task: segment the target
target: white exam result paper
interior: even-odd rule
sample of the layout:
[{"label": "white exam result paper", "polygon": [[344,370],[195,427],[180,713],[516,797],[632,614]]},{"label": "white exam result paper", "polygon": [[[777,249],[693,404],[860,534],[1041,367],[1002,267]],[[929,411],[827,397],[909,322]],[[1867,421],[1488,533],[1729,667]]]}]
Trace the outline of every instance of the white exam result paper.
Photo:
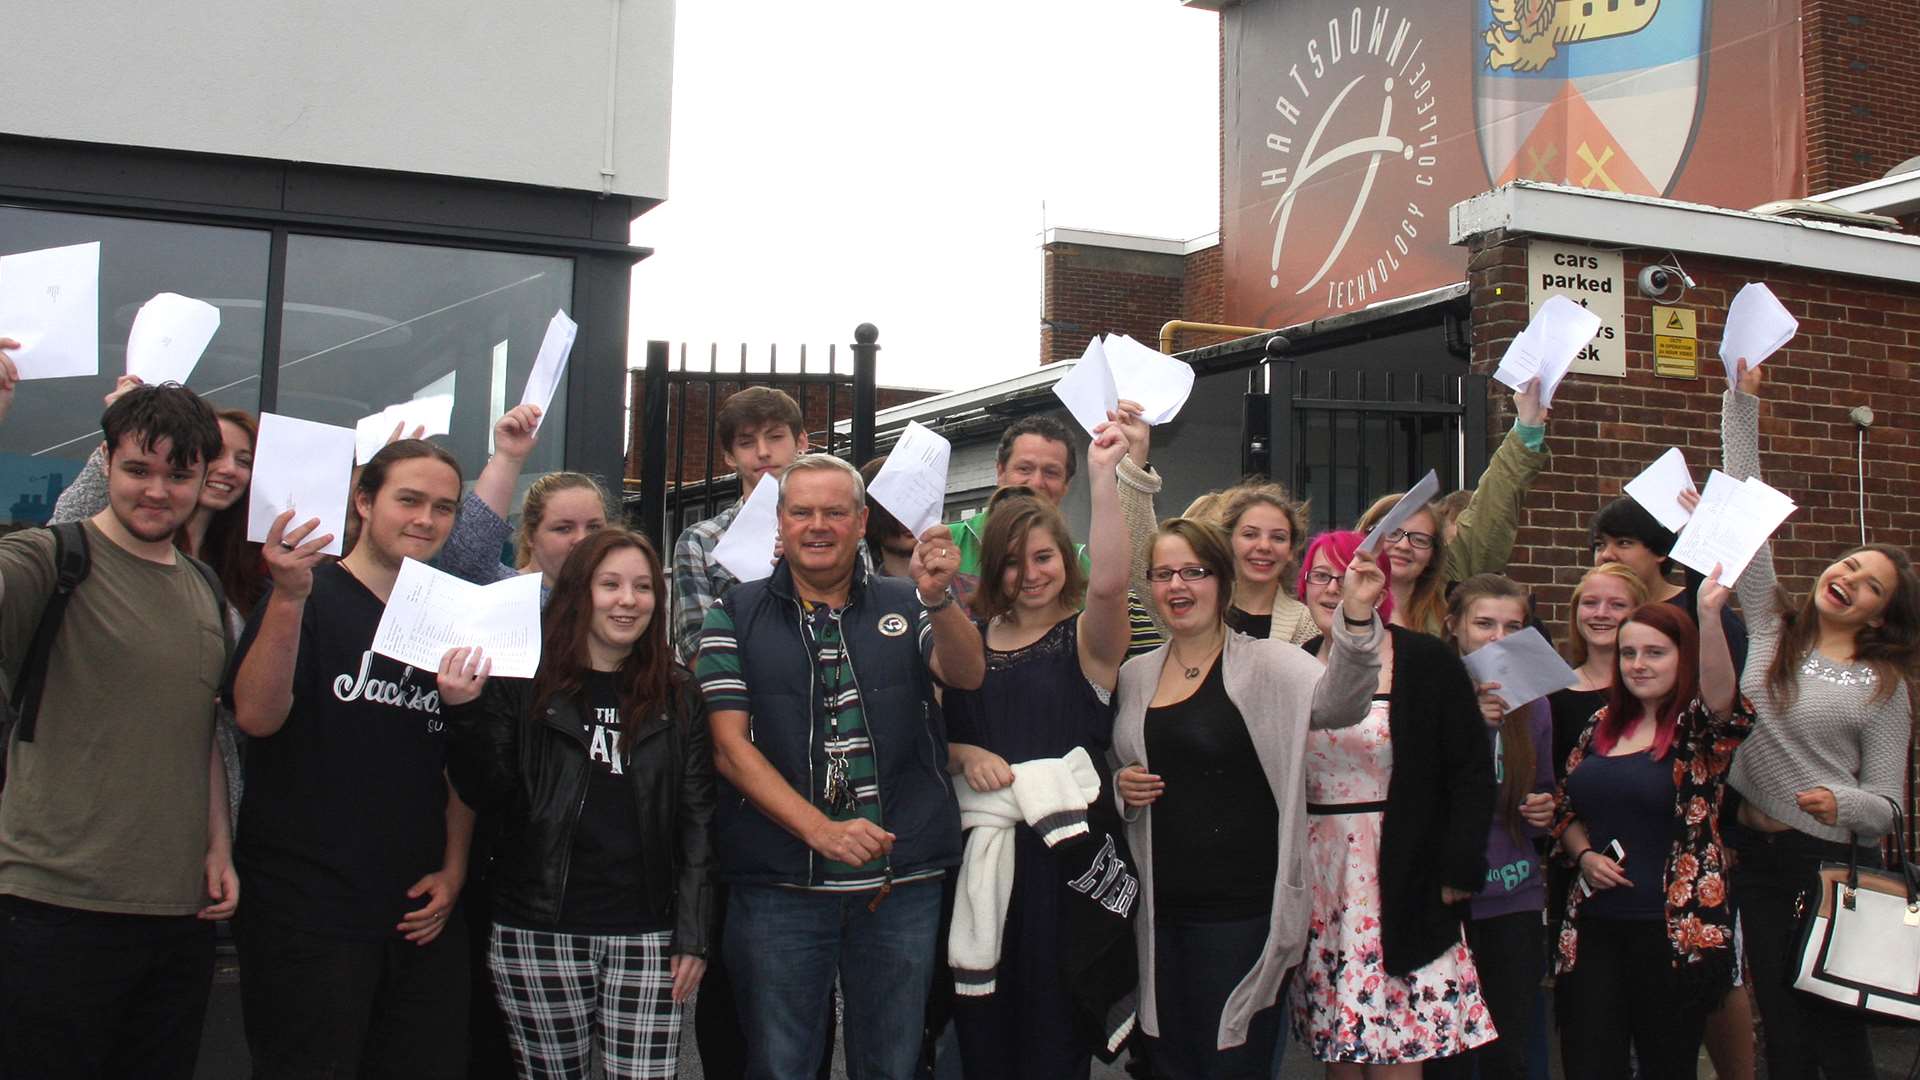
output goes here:
[{"label": "white exam result paper", "polygon": [[1677,501],[1680,494],[1695,488],[1681,449],[1670,448],[1623,487],[1623,491],[1649,512],[1664,527],[1677,535],[1685,526],[1691,514]]},{"label": "white exam result paper", "polygon": [[321,524],[306,538],[328,533],[334,537],[323,553],[341,555],[354,456],[355,430],[264,412],[259,415],[259,427],[250,492],[247,540],[264,542],[276,516],[289,509],[295,510],[289,530],[317,517]]},{"label": "white exam result paper", "polygon": [[1712,576],[1716,563],[1721,567],[1719,583],[1731,587],[1761,547],[1797,507],[1787,496],[1754,477],[1741,481],[1714,469],[1701,495],[1701,500],[1669,556],[1704,575]]},{"label": "white exam result paper", "polygon": [[491,663],[490,675],[527,679],[536,675],[541,651],[540,573],[521,574],[482,586],[445,573],[408,557],[399,571],[372,643],[372,651],[427,672],[436,671],[450,648],[479,646]]},{"label": "white exam result paper", "polygon": [[1553,394],[1570,369],[1573,361],[1592,339],[1600,326],[1600,317],[1574,301],[1557,294],[1545,301],[1524,330],[1514,338],[1494,374],[1495,379],[1516,390],[1529,378],[1539,378],[1541,406],[1550,406]]},{"label": "white exam result paper", "polygon": [[449,434],[454,398],[449,393],[412,399],[389,406],[377,413],[361,418],[356,424],[356,464],[364,464],[383,448],[398,424],[403,428],[402,437],[410,437],[416,428],[425,428],[423,437]]},{"label": "white exam result paper", "polygon": [[1735,384],[1735,363],[1744,356],[1748,361],[1750,370],[1758,367],[1797,333],[1798,322],[1763,283],[1749,283],[1743,286],[1731,303],[1727,312],[1720,353],[1730,387]]},{"label": "white exam result paper", "polygon": [[1487,645],[1463,657],[1463,662],[1476,683],[1498,683],[1500,688],[1494,692],[1511,709],[1515,709],[1555,691],[1576,685],[1578,677],[1534,626],[1527,626],[1519,632]]},{"label": "white exam result paper", "polygon": [[1119,395],[1101,338],[1095,337],[1089,344],[1071,371],[1054,384],[1053,391],[1074,417],[1090,435],[1098,425],[1106,422],[1108,412],[1117,409]]},{"label": "white exam result paper", "polygon": [[1133,401],[1142,406],[1142,419],[1151,426],[1166,423],[1176,416],[1190,395],[1195,378],[1194,369],[1187,364],[1140,343],[1125,334],[1104,336],[1102,344],[1117,398]]},{"label": "white exam result paper", "polygon": [[134,319],[126,345],[126,374],[137,376],[149,386],[172,382],[185,384],[220,325],[220,310],[204,301],[164,291],[143,304]]},{"label": "white exam result paper", "polygon": [[534,404],[541,409],[543,416],[548,409],[567,367],[569,357],[579,328],[563,311],[556,311],[546,331],[519,404]]},{"label": "white exam result paper", "polygon": [[1365,537],[1359,549],[1378,559],[1380,546],[1388,534],[1401,527],[1407,520],[1426,507],[1438,494],[1439,486],[1436,472],[1431,469],[1419,483],[1399,500]]},{"label": "white exam result paper", "polygon": [[914,420],[909,423],[868,488],[868,495],[890,513],[917,538],[942,521],[951,451],[950,442]]},{"label": "white exam result paper", "polygon": [[99,372],[98,310],[100,242],[80,244],[0,256],[0,336],[15,338],[22,345],[8,353],[22,380],[95,375]]},{"label": "white exam result paper", "polygon": [[741,582],[756,581],[771,575],[777,534],[778,481],[776,476],[769,475],[761,479],[715,547],[714,558]]}]

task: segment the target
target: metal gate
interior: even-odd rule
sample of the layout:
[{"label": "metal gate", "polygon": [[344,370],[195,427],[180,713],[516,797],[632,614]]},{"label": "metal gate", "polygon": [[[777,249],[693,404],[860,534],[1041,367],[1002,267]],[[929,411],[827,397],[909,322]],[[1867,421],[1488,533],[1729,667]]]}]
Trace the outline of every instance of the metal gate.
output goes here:
[{"label": "metal gate", "polygon": [[876,392],[877,329],[862,323],[844,356],[838,346],[829,346],[824,357],[799,349],[797,370],[781,370],[777,347],[767,347],[764,370],[750,370],[749,348],[742,344],[737,357],[722,362],[718,345],[709,348],[703,362],[683,344],[676,349],[664,341],[648,342],[645,368],[629,372],[629,429],[625,499],[629,519],[666,551],[685,526],[718,513],[739,497],[738,481],[717,446],[716,412],[728,396],[751,385],[785,390],[800,406],[812,449],[840,455],[858,466],[873,457]]}]

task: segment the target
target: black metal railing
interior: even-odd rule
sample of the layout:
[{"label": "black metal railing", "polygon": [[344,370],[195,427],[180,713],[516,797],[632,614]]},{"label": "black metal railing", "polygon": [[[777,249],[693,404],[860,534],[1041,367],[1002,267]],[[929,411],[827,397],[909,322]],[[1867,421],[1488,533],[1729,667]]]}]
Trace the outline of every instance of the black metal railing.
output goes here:
[{"label": "black metal railing", "polygon": [[685,344],[649,341],[644,369],[630,373],[631,432],[626,499],[629,519],[665,550],[688,524],[713,516],[739,497],[738,483],[718,444],[717,412],[729,395],[749,386],[775,387],[791,395],[800,407],[812,449],[842,456],[857,466],[874,455],[874,416],[877,406],[877,330],[871,323],[858,326],[844,359],[838,346],[827,347],[823,371],[817,354],[800,347],[796,369],[781,370],[777,346],[767,347],[764,370],[751,370],[750,348],[742,344],[737,360],[722,364],[718,345],[709,348],[702,366]]}]

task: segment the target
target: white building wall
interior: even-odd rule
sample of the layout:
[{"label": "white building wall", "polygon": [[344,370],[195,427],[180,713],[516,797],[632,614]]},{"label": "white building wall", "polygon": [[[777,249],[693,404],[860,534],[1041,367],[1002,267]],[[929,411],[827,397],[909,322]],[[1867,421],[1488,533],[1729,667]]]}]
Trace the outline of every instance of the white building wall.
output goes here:
[{"label": "white building wall", "polygon": [[[0,23],[9,42],[0,101],[0,133],[414,172],[661,198],[667,196],[674,0],[117,0],[52,3],[35,0],[0,0]],[[603,177],[611,69],[613,79],[611,177]]]}]

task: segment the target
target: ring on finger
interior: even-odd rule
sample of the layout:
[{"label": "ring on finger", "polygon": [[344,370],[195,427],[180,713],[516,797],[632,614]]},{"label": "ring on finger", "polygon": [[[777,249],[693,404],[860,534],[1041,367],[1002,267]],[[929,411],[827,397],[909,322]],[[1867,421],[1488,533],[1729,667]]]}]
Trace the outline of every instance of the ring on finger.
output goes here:
[{"label": "ring on finger", "polygon": [[294,550],[296,545],[289,541],[282,539],[284,540],[279,541],[279,545],[283,550],[290,551]]}]

